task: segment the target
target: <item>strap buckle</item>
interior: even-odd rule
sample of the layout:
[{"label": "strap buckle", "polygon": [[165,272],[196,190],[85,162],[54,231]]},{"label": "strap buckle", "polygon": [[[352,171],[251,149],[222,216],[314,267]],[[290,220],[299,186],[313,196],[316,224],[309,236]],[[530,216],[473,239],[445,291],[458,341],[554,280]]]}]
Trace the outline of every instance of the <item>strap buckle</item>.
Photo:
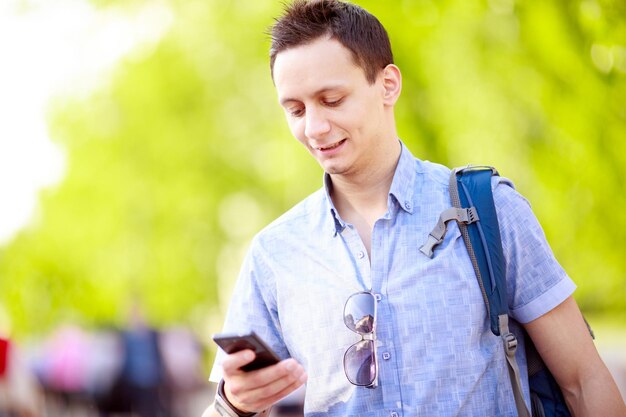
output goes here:
[{"label": "strap buckle", "polygon": [[428,236],[427,241],[425,244],[420,247],[420,251],[425,255],[430,258],[432,258],[434,253],[434,248],[438,245],[442,243],[444,238],[442,237],[438,238],[432,234],[432,231]]},{"label": "strap buckle", "polygon": [[478,221],[479,219],[476,207],[464,208],[459,208],[453,207],[443,211],[440,216],[436,225],[429,235],[425,244],[420,247],[421,252],[430,258],[433,257],[435,247],[443,242],[447,229],[447,222],[453,220],[466,224],[470,224]]},{"label": "strap buckle", "polygon": [[509,353],[515,354],[518,344],[518,342],[516,336],[512,333],[508,333],[503,335],[502,336],[503,343],[506,351]]},{"label": "strap buckle", "polygon": [[460,220],[466,224],[470,224],[474,223],[479,220],[479,217],[477,211],[475,207],[471,207],[467,209],[462,209],[464,217]]}]

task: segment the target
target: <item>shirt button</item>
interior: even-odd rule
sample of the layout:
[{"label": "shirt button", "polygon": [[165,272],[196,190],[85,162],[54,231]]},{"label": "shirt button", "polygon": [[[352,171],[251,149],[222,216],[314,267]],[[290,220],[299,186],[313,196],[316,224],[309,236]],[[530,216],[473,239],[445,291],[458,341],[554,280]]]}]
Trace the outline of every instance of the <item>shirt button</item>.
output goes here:
[{"label": "shirt button", "polygon": [[360,259],[364,258],[365,255],[363,251],[359,251],[357,254],[357,257]]},{"label": "shirt button", "polygon": [[375,295],[374,293],[374,298],[375,296],[376,301],[381,301],[382,297],[382,295],[377,293]]},{"label": "shirt button", "polygon": [[399,417],[398,413],[394,411],[393,410],[390,414],[390,417]]},{"label": "shirt button", "polygon": [[391,358],[391,354],[388,352],[384,352],[382,355],[383,359],[385,360],[389,360]]},{"label": "shirt button", "polygon": [[404,207],[408,210],[410,210],[412,205],[411,205],[410,201],[405,201],[404,203]]}]

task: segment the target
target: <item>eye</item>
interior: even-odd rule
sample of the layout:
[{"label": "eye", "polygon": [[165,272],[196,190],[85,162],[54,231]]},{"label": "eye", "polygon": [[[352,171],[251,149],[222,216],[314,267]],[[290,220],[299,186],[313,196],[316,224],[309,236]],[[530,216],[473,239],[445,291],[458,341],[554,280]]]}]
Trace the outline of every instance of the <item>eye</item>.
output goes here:
[{"label": "eye", "polygon": [[295,107],[293,108],[287,109],[287,111],[291,117],[296,117],[296,118],[300,117],[304,115],[304,108],[299,107]]},{"label": "eye", "polygon": [[323,104],[326,106],[331,107],[335,107],[341,104],[343,100],[343,98],[338,98],[340,99],[333,100],[327,99],[329,100],[323,100]]}]

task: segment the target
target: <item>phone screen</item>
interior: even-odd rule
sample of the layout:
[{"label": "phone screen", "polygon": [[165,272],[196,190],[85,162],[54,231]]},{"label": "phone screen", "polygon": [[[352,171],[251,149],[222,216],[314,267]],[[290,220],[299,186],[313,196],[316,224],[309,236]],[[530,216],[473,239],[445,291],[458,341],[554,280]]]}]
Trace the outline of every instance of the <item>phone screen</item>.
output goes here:
[{"label": "phone screen", "polygon": [[218,334],[213,336],[213,340],[228,354],[234,353],[245,349],[249,349],[255,352],[256,356],[253,362],[242,367],[241,369],[246,372],[263,368],[273,364],[278,363],[280,359],[259,336],[253,332],[244,335],[226,334]]}]

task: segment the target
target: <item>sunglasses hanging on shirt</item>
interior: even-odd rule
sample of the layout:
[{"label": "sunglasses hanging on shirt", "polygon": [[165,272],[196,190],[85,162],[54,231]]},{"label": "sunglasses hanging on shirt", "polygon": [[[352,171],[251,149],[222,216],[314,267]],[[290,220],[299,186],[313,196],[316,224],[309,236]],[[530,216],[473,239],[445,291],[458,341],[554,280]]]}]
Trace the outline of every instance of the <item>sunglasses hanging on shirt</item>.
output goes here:
[{"label": "sunglasses hanging on shirt", "polygon": [[345,375],[352,384],[369,388],[376,388],[378,384],[378,366],[376,356],[376,339],[375,335],[376,319],[376,307],[377,301],[374,295],[370,292],[359,292],[350,296],[346,302],[344,308],[344,322],[349,329],[361,336],[361,340],[353,344],[345,351],[343,362]]}]

